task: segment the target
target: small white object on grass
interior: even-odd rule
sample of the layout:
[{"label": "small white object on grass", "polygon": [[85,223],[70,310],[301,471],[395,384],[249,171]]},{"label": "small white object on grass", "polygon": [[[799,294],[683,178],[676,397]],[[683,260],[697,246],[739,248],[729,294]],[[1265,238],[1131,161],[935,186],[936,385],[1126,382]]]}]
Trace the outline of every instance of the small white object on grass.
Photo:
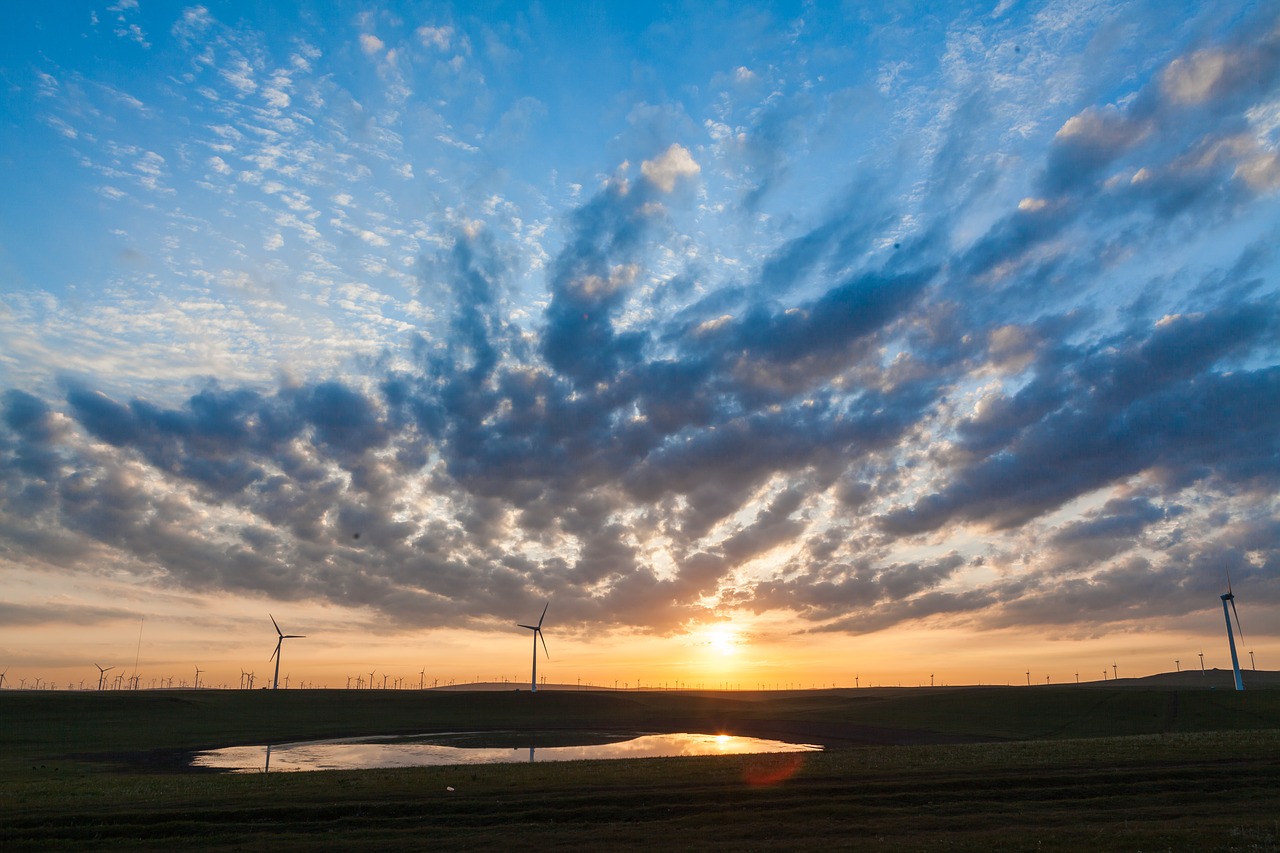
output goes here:
[{"label": "small white object on grass", "polygon": [[454,787],[450,786],[446,786],[446,790],[449,792],[453,792],[455,791]]}]

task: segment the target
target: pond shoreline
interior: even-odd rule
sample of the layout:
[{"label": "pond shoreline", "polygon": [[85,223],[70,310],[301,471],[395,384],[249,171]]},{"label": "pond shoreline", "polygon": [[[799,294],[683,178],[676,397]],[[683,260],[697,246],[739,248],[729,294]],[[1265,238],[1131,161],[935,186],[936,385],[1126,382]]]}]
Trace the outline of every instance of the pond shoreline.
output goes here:
[{"label": "pond shoreline", "polygon": [[[864,747],[957,744],[991,742],[996,739],[838,722],[779,720],[736,721],[722,726],[708,726],[707,721],[670,719],[639,733],[635,728],[592,727],[592,732],[622,739],[647,734],[721,734],[817,745],[825,750],[852,749]],[[120,751],[65,756],[71,759],[114,765],[120,768],[160,774],[226,774],[238,772],[233,769],[193,765],[192,761],[201,753],[227,746],[258,746],[260,741],[212,745],[189,748],[162,748],[139,751]],[[583,731],[580,726],[553,727],[543,726],[506,726],[503,731],[540,737],[568,736]],[[387,732],[374,736],[405,737],[450,733],[477,734],[494,731],[488,727],[451,726],[447,731],[419,731]],[[281,738],[280,743],[334,740],[368,736],[344,731],[322,737],[304,736],[295,739]]]}]

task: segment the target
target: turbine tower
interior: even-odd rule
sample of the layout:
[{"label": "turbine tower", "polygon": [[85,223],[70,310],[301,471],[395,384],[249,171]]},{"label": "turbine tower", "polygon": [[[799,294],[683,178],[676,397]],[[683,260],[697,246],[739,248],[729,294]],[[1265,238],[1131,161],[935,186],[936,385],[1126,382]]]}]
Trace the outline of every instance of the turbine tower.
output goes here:
[{"label": "turbine tower", "polygon": [[536,652],[540,638],[544,649],[544,653],[549,659],[549,653],[546,648],[545,639],[542,632],[542,626],[549,603],[548,601],[544,606],[544,610],[536,626],[532,625],[518,624],[518,627],[524,628],[533,631],[533,637],[532,674],[531,681],[531,691],[536,693],[537,687],[537,676],[536,667],[537,659]]},{"label": "turbine tower", "polygon": [[[1232,616],[1235,615],[1236,629],[1240,632],[1243,643],[1243,634],[1236,611],[1229,573],[1227,574],[1228,586],[1228,593],[1220,596],[1222,602],[1234,675],[1235,689],[1242,692],[1244,688],[1242,677],[1232,625]],[[1230,611],[1228,611],[1228,603],[1230,603]]]},{"label": "turbine tower", "polygon": [[278,635],[278,642],[269,661],[274,658],[275,662],[275,668],[272,686],[273,690],[278,689],[279,679],[280,653],[283,639],[294,638],[304,638],[306,635],[284,635],[280,629],[273,616],[269,614]]}]

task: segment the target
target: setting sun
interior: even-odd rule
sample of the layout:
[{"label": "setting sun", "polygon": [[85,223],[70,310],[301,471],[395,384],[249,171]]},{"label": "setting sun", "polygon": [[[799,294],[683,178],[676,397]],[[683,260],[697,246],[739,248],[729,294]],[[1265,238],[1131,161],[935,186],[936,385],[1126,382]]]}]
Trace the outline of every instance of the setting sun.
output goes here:
[{"label": "setting sun", "polygon": [[731,656],[736,654],[741,641],[740,634],[731,626],[718,626],[706,631],[706,643],[710,649],[723,656]]}]

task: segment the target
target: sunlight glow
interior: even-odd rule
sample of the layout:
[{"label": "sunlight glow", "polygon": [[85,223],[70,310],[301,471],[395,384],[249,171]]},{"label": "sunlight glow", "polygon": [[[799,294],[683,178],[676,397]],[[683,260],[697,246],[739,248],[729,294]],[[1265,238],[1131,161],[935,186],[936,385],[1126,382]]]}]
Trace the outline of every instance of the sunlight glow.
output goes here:
[{"label": "sunlight glow", "polygon": [[705,637],[705,641],[709,648],[723,656],[732,656],[737,654],[741,640],[740,636],[734,627],[729,625],[720,625],[707,630]]}]

